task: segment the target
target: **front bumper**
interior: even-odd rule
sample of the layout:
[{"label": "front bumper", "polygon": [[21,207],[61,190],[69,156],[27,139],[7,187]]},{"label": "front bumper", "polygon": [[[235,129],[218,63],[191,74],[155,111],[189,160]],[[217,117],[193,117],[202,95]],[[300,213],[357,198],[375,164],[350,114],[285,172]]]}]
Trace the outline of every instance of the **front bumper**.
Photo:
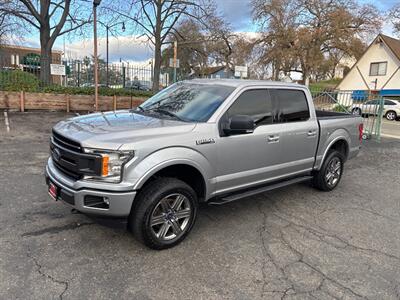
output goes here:
[{"label": "front bumper", "polygon": [[[51,163],[46,166],[45,174],[47,186],[51,181],[58,188],[60,197],[58,198],[61,200],[67,205],[83,213],[106,216],[117,217],[127,217],[130,213],[133,201],[136,195],[136,191],[116,191],[100,190],[84,187],[77,189],[72,188],[57,178],[57,170],[55,170]],[[86,206],[84,201],[86,196],[91,196],[106,197],[109,203],[108,208],[99,208]]]}]

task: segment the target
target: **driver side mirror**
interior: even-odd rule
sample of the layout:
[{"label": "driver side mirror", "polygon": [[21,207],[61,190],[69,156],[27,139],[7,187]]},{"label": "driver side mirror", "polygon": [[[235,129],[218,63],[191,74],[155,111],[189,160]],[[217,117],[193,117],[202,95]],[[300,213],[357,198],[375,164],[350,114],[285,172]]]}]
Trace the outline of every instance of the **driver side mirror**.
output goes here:
[{"label": "driver side mirror", "polygon": [[244,134],[251,133],[254,131],[255,127],[255,123],[252,117],[251,117],[247,115],[235,115],[231,117],[227,123],[227,126],[223,130],[226,135]]}]

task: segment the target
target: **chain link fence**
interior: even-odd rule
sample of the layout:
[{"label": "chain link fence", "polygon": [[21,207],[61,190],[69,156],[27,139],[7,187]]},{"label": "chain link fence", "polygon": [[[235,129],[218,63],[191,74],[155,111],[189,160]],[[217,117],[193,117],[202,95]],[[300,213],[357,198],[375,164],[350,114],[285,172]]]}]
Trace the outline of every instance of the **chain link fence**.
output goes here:
[{"label": "chain link fence", "polygon": [[315,106],[317,110],[333,111],[346,113],[363,116],[362,117],[364,128],[364,133],[363,138],[366,139],[373,138],[380,139],[382,123],[382,118],[384,117],[385,109],[385,99],[380,95],[366,91],[352,91],[334,90],[330,91],[318,90],[312,90],[311,93],[313,97]]}]

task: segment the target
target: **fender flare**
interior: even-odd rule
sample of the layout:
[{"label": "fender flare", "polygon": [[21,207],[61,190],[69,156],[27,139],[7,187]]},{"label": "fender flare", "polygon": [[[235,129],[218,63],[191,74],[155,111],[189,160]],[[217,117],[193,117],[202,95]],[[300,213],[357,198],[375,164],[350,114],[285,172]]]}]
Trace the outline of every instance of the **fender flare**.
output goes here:
[{"label": "fender flare", "polygon": [[[212,174],[212,168],[210,162],[200,153],[192,149],[184,147],[172,147],[161,149],[149,155],[140,161],[138,165],[133,166],[127,173],[127,181],[134,182],[133,189],[136,190],[140,189],[148,179],[158,172],[168,167],[175,165],[186,165],[195,168],[202,176],[204,181],[206,192],[205,190],[205,195],[209,195],[211,191],[211,186],[209,180],[209,174]],[[185,155],[181,153],[185,151]],[[181,158],[183,157],[191,157],[189,158]]]}]

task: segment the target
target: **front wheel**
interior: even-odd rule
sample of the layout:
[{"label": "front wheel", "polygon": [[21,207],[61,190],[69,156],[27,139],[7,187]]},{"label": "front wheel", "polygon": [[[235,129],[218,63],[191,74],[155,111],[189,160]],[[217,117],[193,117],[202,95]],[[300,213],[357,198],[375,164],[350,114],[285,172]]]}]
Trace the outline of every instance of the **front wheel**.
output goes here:
[{"label": "front wheel", "polygon": [[361,109],[357,107],[352,109],[352,114],[354,115],[361,116]]},{"label": "front wheel", "polygon": [[397,116],[396,112],[394,111],[388,111],[385,116],[387,120],[391,121],[396,120]]},{"label": "front wheel", "polygon": [[196,194],[192,188],[183,181],[173,178],[160,178],[150,183],[141,190],[136,199],[129,218],[129,226],[135,237],[140,241],[150,248],[159,250],[169,248],[174,246],[181,242],[189,233],[194,224],[197,214],[198,203]]},{"label": "front wheel", "polygon": [[329,191],[333,190],[337,186],[340,181],[343,171],[344,158],[342,154],[335,150],[330,150],[326,158],[321,167],[321,169],[314,174],[313,183],[314,187],[320,190],[325,191]]}]

